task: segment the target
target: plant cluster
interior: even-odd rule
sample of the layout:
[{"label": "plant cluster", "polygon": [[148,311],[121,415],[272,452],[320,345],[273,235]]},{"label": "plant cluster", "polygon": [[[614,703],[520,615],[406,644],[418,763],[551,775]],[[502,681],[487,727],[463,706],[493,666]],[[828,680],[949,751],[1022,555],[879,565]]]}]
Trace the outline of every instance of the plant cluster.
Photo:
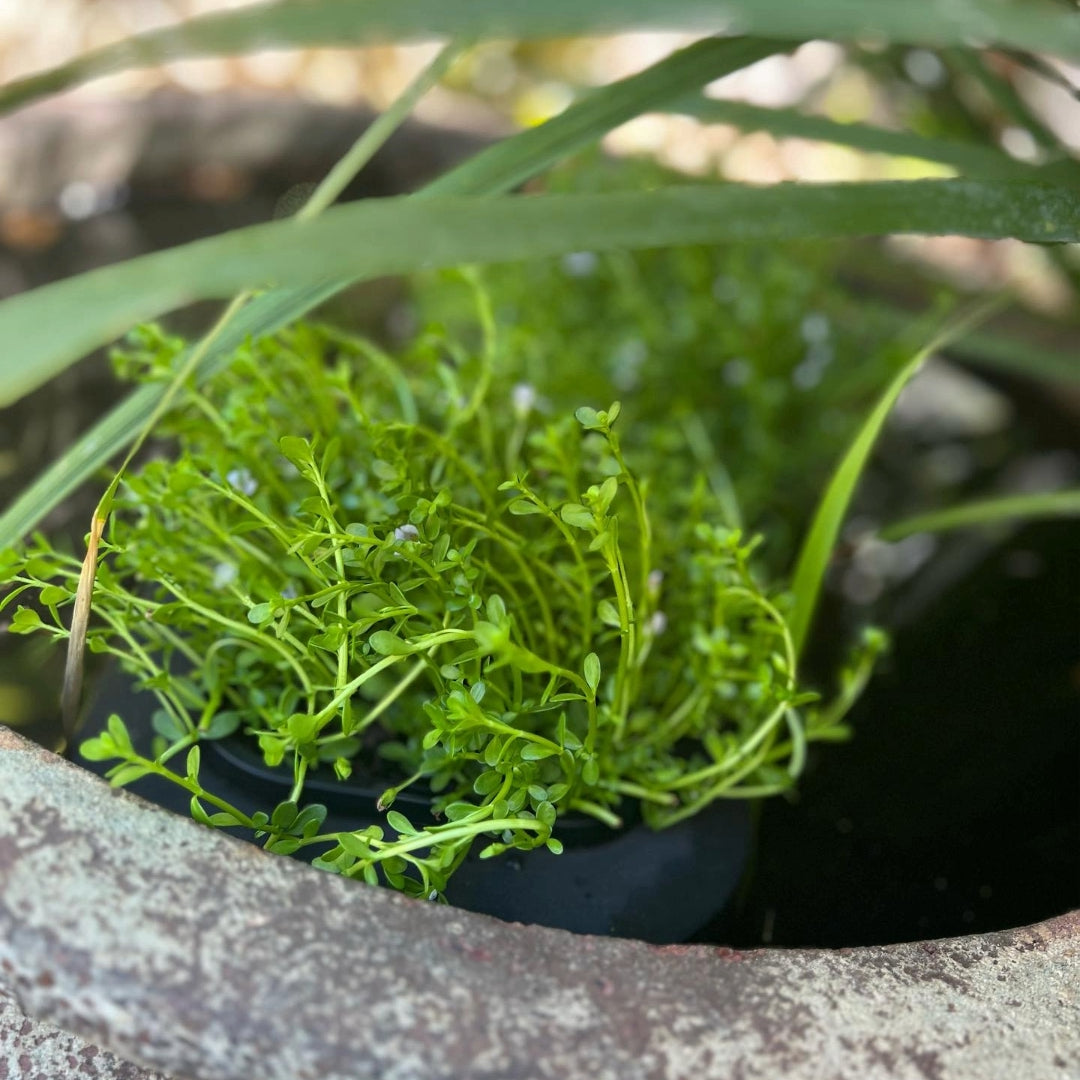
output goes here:
[{"label": "plant cluster", "polygon": [[[87,758],[117,761],[109,776],[121,786],[150,774],[167,777],[191,793],[191,814],[206,824],[250,829],[271,851],[315,853],[314,865],[425,896],[438,895],[475,842],[482,857],[545,845],[558,853],[560,817],[583,813],[617,828],[625,801],[637,800],[652,827],[671,825],[721,797],[769,795],[790,788],[804,764],[807,742],[844,737],[843,716],[862,687],[882,640],[868,634],[842,673],[837,699],[825,704],[801,682],[789,620],[790,599],[756,569],[758,539],[728,525],[722,493],[692,468],[685,484],[653,483],[667,452],[661,421],[640,425],[632,456],[621,444],[620,405],[553,410],[540,387],[512,381],[485,298],[478,294],[482,341],[472,350],[437,332],[421,334],[399,357],[331,328],[306,324],[242,347],[227,368],[200,389],[190,384],[164,426],[178,452],[128,473],[115,501],[96,582],[89,648],[112,655],[157,701],[151,752],[137,750],[119,716],[81,747]],[[34,597],[39,605],[15,607],[11,630],[64,636],[81,564],[37,536],[27,551],[0,555],[1,608]],[[229,736],[256,739],[267,764],[293,770],[290,799],[253,815],[243,813],[200,783],[200,743]],[[344,832],[324,832],[325,808],[304,802],[305,779],[316,770],[378,777],[387,824]],[[136,331],[116,358],[123,373],[151,384],[172,379],[184,343],[149,325]],[[421,785],[430,791],[435,824],[415,823],[392,807],[399,791]]]},{"label": "plant cluster", "polygon": [[[818,494],[869,405],[898,366],[922,344],[947,308],[943,289],[936,313],[898,325],[866,304],[854,305],[839,276],[841,265],[856,262],[857,244],[790,243],[677,247],[638,252],[575,252],[557,259],[531,260],[479,271],[506,342],[505,352],[519,380],[541,387],[554,408],[572,411],[583,400],[621,399],[626,449],[636,449],[647,432],[648,473],[655,484],[691,487],[694,472],[704,472],[722,501],[723,521],[734,528],[751,525],[768,539],[762,554],[765,566],[777,575],[790,564]],[[656,188],[675,179],[653,163],[588,156],[552,169],[543,184],[552,193],[583,193]],[[476,327],[463,286],[452,273],[422,275],[412,281],[412,305],[421,324],[435,324],[456,340],[475,339]]]}]

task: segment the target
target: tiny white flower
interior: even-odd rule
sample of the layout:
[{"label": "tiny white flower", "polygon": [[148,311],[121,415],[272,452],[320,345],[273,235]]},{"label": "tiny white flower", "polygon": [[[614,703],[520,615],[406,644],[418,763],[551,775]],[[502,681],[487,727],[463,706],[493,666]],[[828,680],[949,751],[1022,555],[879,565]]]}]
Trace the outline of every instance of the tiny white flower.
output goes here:
[{"label": "tiny white flower", "polygon": [[218,589],[223,589],[234,582],[238,574],[238,570],[234,563],[223,561],[217,564],[214,568],[213,577],[213,586]]},{"label": "tiny white flower", "polygon": [[648,628],[651,635],[655,637],[664,633],[668,625],[668,619],[665,613],[660,610],[656,610],[651,616],[648,623]]},{"label": "tiny white flower", "polygon": [[232,469],[226,475],[226,480],[233,489],[246,496],[251,496],[258,490],[258,484],[251,472],[246,468]]},{"label": "tiny white flower", "polygon": [[512,404],[515,415],[520,419],[526,418],[536,405],[537,395],[534,387],[530,384],[522,382],[515,385],[512,389]]},{"label": "tiny white flower", "polygon": [[569,253],[563,256],[562,265],[564,272],[569,276],[579,278],[592,275],[597,266],[598,260],[596,254],[590,251],[579,251]]},{"label": "tiny white flower", "polygon": [[416,540],[419,536],[419,532],[416,526],[409,524],[405,524],[394,529],[394,538],[399,541],[409,541]]},{"label": "tiny white flower", "polygon": [[649,572],[647,580],[648,592],[651,597],[657,597],[660,593],[664,577],[663,571],[659,569],[655,569]]}]

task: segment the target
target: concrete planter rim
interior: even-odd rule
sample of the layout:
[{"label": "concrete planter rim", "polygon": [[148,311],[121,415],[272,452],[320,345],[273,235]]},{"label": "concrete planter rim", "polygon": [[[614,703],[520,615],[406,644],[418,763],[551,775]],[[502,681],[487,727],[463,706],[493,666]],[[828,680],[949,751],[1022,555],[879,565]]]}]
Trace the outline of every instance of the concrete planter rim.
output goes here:
[{"label": "concrete planter rim", "polygon": [[0,729],[0,986],[18,1005],[12,1020],[0,1009],[0,1034],[28,1042],[44,1031],[88,1040],[102,1051],[90,1075],[150,1077],[144,1069],[203,1080],[243,1078],[430,1077],[755,1077],[1068,1077],[1080,1075],[1080,911],[1020,930],[929,942],[845,950],[737,951],[709,946],[657,946],[504,923],[345,881],[202,828],[121,792],[5,729]]}]

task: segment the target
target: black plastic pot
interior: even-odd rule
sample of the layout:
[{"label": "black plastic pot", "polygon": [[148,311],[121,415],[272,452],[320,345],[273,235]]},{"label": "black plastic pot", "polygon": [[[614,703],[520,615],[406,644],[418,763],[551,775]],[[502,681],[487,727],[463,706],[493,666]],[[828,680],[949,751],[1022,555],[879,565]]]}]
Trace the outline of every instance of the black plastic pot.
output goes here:
[{"label": "black plastic pot", "polygon": [[[747,857],[750,831],[749,810],[744,800],[719,801],[697,816],[658,832],[641,823],[638,807],[633,802],[620,808],[626,825],[617,832],[587,816],[567,815],[557,823],[555,833],[565,846],[560,856],[541,849],[482,860],[476,857],[479,843],[452,877],[445,894],[452,905],[511,921],[540,924],[582,933],[632,937],[658,944],[685,941],[723,908],[739,881]],[[268,767],[250,740],[237,736],[202,744],[202,785],[247,813],[269,809],[290,796],[292,769]],[[329,811],[323,831],[353,830],[377,823],[392,834],[376,803],[387,781],[368,782],[357,774],[342,782],[328,773],[310,775],[305,784],[305,801],[323,803]],[[112,712],[121,714],[138,749],[148,752],[152,736],[147,695],[134,695],[118,672],[107,675],[86,727],[88,735],[99,732]],[[158,778],[145,778],[129,786],[132,791],[157,804],[187,816],[190,798],[179,786]],[[427,798],[404,791],[393,804],[417,826],[432,821]],[[81,762],[100,775],[108,770],[110,762]]]}]

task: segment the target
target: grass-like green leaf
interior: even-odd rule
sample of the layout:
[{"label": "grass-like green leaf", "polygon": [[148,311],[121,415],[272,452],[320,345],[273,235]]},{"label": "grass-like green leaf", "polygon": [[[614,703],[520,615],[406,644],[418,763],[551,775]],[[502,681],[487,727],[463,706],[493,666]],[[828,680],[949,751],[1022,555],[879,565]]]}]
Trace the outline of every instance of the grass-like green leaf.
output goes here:
[{"label": "grass-like green leaf", "polygon": [[1068,57],[1080,57],[1080,20],[1065,6],[1008,0],[973,0],[948,4],[935,0],[753,0],[570,0],[326,0],[283,0],[205,16],[108,45],[50,70],[12,83],[0,92],[0,110],[7,110],[106,74],[186,56],[227,55],[271,47],[348,46],[454,37],[553,37],[641,28],[678,29],[707,33],[745,33],[771,37],[855,39],[871,37],[922,45],[963,45],[973,40]]},{"label": "grass-like green leaf", "polygon": [[[494,196],[596,141],[609,130],[654,104],[664,103],[770,53],[777,46],[773,43],[731,39],[699,42],[670,55],[644,71],[603,88],[540,127],[507,138],[471,158],[412,196],[418,200],[437,194]],[[135,438],[153,414],[164,393],[164,388],[147,386],[132,394],[89,430],[26,489],[0,517],[0,549],[18,541],[55,506]],[[352,279],[317,283],[304,289],[274,289],[255,298],[223,329],[193,374],[198,382],[225,367],[236,347],[247,338],[272,333],[310,311],[351,283]],[[0,397],[10,394],[28,365],[24,356],[17,353],[0,360]]]},{"label": "grass-like green leaf", "polygon": [[[1080,381],[1080,356],[1074,348],[1037,343],[1030,339],[1033,333],[1049,329],[1062,344],[1077,334],[1077,327],[1069,322],[1049,322],[1043,315],[1026,320],[1024,327],[1004,324],[974,329],[955,338],[949,345],[949,355],[980,367],[1020,373],[1029,378],[1074,382]],[[909,328],[916,317],[912,310],[886,301],[877,300],[861,293],[845,307],[847,317],[853,320],[867,318],[899,335]],[[928,298],[922,302],[927,307],[930,302]]]},{"label": "grass-like green leaf", "polygon": [[1049,180],[1055,177],[1066,180],[1077,175],[1078,167],[1071,159],[1040,167],[1019,161],[990,146],[952,139],[932,138],[909,132],[891,130],[863,123],[842,123],[789,108],[767,108],[736,101],[721,100],[695,95],[676,102],[669,111],[692,116],[706,123],[728,124],[745,131],[766,131],[778,137],[794,137],[846,146],[866,152],[914,158],[946,165],[966,176],[993,179]]},{"label": "grass-like green leaf", "polygon": [[137,323],[201,298],[221,298],[250,287],[311,286],[330,280],[366,278],[463,263],[489,263],[557,255],[576,250],[608,251],[685,244],[904,233],[1022,239],[1037,242],[1080,240],[1080,201],[1071,188],[1005,182],[952,180],[747,187],[737,186],[675,186],[650,192],[573,195],[370,199],[336,208],[309,222],[284,221],[245,228],[79,275],[11,298],[0,305],[0,356],[18,357],[18,368],[7,362],[0,403],[8,403],[49,378],[79,356]]},{"label": "grass-like green leaf", "polygon": [[997,108],[1010,122],[1023,128],[1033,137],[1035,144],[1045,151],[1056,152],[1060,147],[1060,142],[1025,101],[1010,79],[1005,77],[986,62],[986,58],[977,50],[968,48],[952,48],[945,51],[945,59],[950,67],[978,83]]},{"label": "grass-like green leaf", "polygon": [[945,531],[958,528],[993,526],[1007,522],[1080,516],[1080,489],[1072,489],[994,497],[965,503],[942,510],[911,517],[895,523],[881,530],[882,538],[891,542],[916,533]]},{"label": "grass-like green leaf", "polygon": [[981,307],[976,313],[951,324],[936,336],[897,372],[865,420],[832,476],[819,503],[809,530],[800,550],[792,581],[794,608],[788,623],[797,655],[801,652],[810,628],[819,593],[845,516],[878,437],[901,392],[929,355],[969,328],[972,323],[984,317],[986,309]]},{"label": "grass-like green leaf", "polygon": [[744,37],[728,39],[706,39],[684,48],[638,74],[594,92],[552,120],[489,147],[455,169],[432,182],[423,192],[426,196],[505,192],[537,173],[537,161],[554,162],[596,141],[601,135],[648,110],[656,109],[683,97],[688,86],[696,89],[721,76],[742,68],[788,47],[791,43]]}]

